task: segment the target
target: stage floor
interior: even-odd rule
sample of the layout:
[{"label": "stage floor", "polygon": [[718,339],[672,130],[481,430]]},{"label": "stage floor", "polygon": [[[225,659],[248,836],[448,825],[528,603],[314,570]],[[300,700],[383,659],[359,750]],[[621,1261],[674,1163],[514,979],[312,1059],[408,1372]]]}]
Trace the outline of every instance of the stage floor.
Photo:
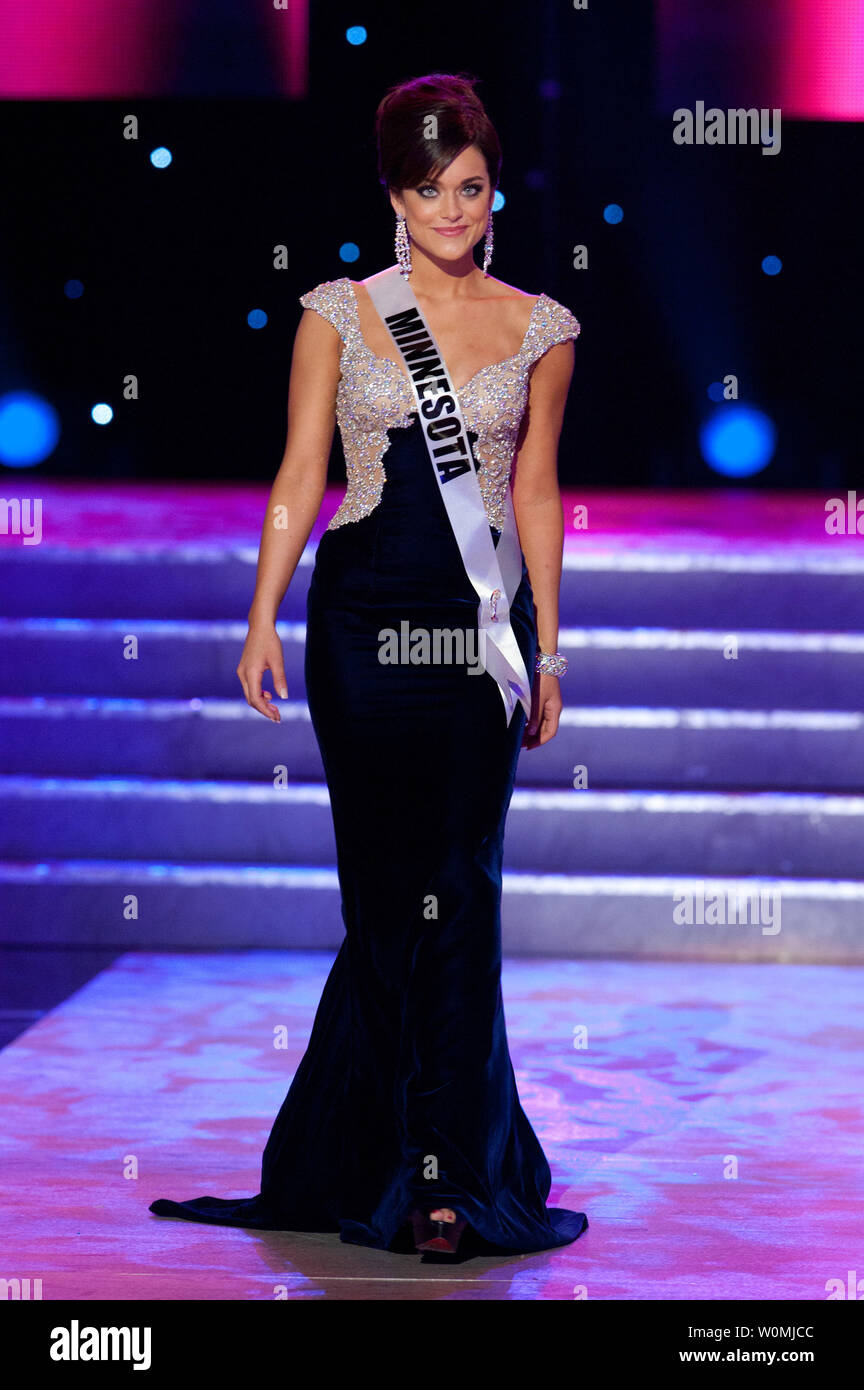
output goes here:
[{"label": "stage floor", "polygon": [[[212,1227],[156,1217],[146,1209],[155,1197],[249,1196],[258,1190],[261,1151],[307,1040],[332,952],[244,952],[213,954],[126,954],[0,1052],[3,1278],[40,1280],[43,1300],[443,1300],[826,1300],[833,1279],[845,1288],[864,1247],[861,968],[788,964],[680,963],[530,959],[505,961],[503,984],[509,1040],[522,1103],[545,1148],[554,1179],[549,1204],[586,1211],[591,1228],[571,1246],[534,1255],[471,1259],[451,1268],[339,1242],[339,1237]],[[287,1048],[273,1048],[274,1029],[286,1028]]]}]

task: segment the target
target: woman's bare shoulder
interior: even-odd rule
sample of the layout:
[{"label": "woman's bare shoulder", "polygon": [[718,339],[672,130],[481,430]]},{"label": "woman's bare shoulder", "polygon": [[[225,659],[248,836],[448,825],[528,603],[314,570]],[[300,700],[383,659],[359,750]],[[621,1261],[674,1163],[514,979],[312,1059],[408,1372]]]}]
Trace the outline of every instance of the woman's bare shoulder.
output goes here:
[{"label": "woman's bare shoulder", "polygon": [[487,280],[495,289],[490,293],[490,297],[505,297],[520,300],[531,306],[542,296],[529,293],[489,275]]},{"label": "woman's bare shoulder", "polygon": [[489,276],[485,283],[492,283],[488,297],[502,302],[503,313],[511,325],[512,330],[523,335],[527,333],[533,319],[535,307],[543,295],[533,295],[507,283]]}]

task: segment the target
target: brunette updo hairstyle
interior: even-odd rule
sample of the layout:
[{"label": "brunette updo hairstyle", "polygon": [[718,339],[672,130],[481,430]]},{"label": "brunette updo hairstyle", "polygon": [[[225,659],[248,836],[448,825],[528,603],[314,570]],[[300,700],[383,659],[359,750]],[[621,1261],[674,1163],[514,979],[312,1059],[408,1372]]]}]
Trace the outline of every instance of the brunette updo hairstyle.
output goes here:
[{"label": "brunette updo hairstyle", "polygon": [[398,192],[407,187],[417,187],[429,178],[436,178],[463,149],[476,144],[484,155],[492,188],[497,187],[502,157],[498,135],[474,89],[477,79],[470,76],[435,73],[401,83],[390,89],[378,106],[375,122],[379,179],[386,189]]}]

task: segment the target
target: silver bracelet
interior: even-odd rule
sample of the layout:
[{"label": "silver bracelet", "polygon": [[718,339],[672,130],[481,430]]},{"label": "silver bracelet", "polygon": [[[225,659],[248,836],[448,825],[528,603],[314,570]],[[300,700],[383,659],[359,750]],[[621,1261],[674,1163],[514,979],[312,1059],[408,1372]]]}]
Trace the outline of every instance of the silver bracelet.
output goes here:
[{"label": "silver bracelet", "polygon": [[535,671],[542,674],[550,674],[559,677],[566,673],[568,663],[566,657],[557,652],[553,654],[538,652],[536,656]]}]

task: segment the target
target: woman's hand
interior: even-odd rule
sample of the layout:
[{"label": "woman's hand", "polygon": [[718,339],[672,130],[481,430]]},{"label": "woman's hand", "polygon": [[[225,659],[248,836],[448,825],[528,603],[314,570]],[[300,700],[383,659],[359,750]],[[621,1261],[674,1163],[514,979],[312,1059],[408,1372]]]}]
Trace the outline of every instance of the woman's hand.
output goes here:
[{"label": "woman's hand", "polygon": [[270,670],[274,685],[282,699],[288,699],[282,646],[274,624],[260,624],[250,624],[237,672],[248,704],[275,722],[281,722],[280,712],[273,703],[270,691],[262,691],[263,671]]},{"label": "woman's hand", "polygon": [[558,677],[548,674],[536,673],[532,690],[531,713],[523,734],[522,746],[529,749],[544,745],[557,733],[560,715],[563,705]]}]

